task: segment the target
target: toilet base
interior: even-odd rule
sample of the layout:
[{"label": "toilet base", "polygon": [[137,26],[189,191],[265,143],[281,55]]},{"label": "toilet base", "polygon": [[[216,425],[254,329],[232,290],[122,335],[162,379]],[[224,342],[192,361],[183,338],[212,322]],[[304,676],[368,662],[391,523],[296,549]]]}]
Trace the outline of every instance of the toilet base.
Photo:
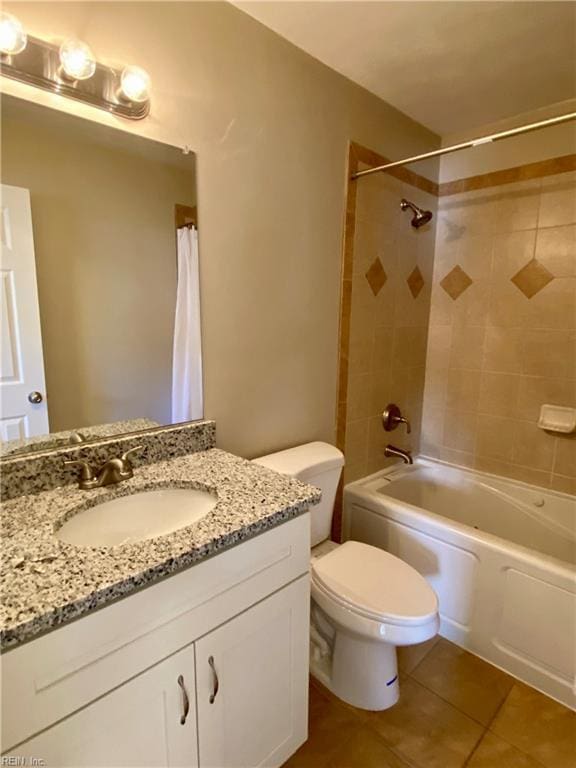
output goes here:
[{"label": "toilet base", "polygon": [[393,706],[399,699],[399,688],[396,647],[382,642],[373,642],[350,633],[339,631],[335,634],[331,663],[325,658],[311,656],[310,672],[335,695],[349,704],[358,708],[374,711],[381,711]]}]

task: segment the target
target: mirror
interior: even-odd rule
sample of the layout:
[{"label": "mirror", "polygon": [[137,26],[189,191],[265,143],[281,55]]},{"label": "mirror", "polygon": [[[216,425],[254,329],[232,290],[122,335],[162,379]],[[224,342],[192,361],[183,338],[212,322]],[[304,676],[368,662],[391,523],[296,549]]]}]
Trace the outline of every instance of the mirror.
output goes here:
[{"label": "mirror", "polygon": [[195,157],[176,148],[12,97],[1,96],[2,261],[0,391],[0,431],[2,456],[9,456],[151,427],[202,418],[202,378],[198,270]]}]

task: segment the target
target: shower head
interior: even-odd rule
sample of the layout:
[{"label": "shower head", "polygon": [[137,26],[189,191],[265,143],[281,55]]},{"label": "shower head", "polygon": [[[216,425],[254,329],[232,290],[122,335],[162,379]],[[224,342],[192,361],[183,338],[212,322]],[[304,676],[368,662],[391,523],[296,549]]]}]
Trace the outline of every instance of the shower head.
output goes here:
[{"label": "shower head", "polygon": [[401,210],[411,209],[414,214],[411,221],[412,226],[417,229],[429,222],[433,217],[432,212],[424,210],[409,201],[405,199],[402,199],[400,204]]}]

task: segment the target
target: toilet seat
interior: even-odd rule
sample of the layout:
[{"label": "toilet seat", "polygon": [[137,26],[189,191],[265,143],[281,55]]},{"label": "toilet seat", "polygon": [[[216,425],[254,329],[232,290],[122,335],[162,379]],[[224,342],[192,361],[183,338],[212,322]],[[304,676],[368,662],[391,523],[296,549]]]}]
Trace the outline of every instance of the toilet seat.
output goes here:
[{"label": "toilet seat", "polygon": [[[346,624],[363,628],[362,634],[376,635],[382,638],[385,633],[381,625],[395,626],[401,633],[403,628],[408,631],[410,627],[423,629],[429,625],[438,626],[438,602],[435,593],[423,577],[412,567],[398,558],[378,548],[358,542],[348,541],[320,558],[314,559],[311,566],[312,595],[329,614],[335,612],[348,616]],[[369,626],[376,623],[378,628]]]}]

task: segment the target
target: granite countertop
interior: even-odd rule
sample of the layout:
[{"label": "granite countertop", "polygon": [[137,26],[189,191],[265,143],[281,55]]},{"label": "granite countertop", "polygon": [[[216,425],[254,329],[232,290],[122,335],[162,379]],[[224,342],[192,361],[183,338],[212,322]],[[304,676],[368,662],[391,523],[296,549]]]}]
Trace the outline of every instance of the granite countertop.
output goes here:
[{"label": "granite countertop", "polygon": [[[218,449],[204,451],[137,468],[132,479],[104,488],[81,492],[75,484],[4,502],[2,509],[2,562],[0,568],[0,648],[6,650],[178,571],[190,566],[301,514],[321,499],[319,490]],[[114,497],[165,487],[196,488],[208,490],[217,496],[218,502],[212,511],[198,522],[162,537],[110,548],[79,547],[59,541],[53,533],[68,518],[77,512]]]}]

